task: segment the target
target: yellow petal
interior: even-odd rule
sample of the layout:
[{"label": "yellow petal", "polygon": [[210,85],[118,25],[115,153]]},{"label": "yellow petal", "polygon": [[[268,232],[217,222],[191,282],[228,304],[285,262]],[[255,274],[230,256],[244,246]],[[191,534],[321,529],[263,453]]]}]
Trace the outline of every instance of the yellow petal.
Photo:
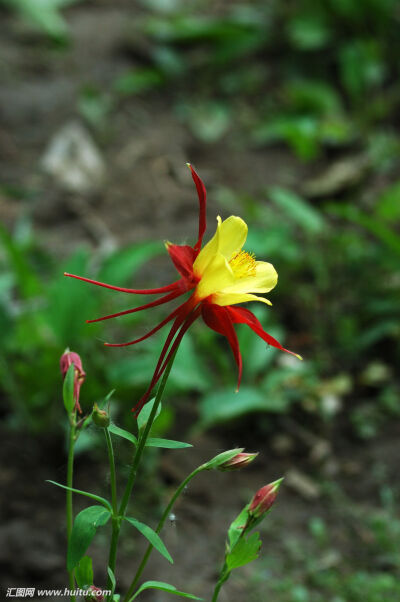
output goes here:
[{"label": "yellow petal", "polygon": [[273,305],[268,299],[251,294],[243,293],[224,293],[220,292],[212,295],[212,303],[222,306],[231,305],[242,303],[250,301],[255,301],[262,302],[268,305]]},{"label": "yellow petal", "polygon": [[216,231],[214,235],[208,243],[202,248],[193,265],[193,270],[196,276],[201,277],[203,273],[210,261],[214,258],[218,251],[220,233],[221,223],[221,218],[219,215],[217,218],[217,227]]},{"label": "yellow petal", "polygon": [[235,280],[235,278],[227,260],[221,253],[217,253],[207,265],[196,288],[195,295],[200,300],[205,298],[221,290],[221,287],[227,287],[233,284]]},{"label": "yellow petal", "polygon": [[237,253],[242,249],[247,237],[248,228],[246,223],[239,217],[235,216],[231,216],[223,221],[220,228],[218,251],[229,261],[233,255]]},{"label": "yellow petal", "polygon": [[266,293],[273,289],[277,285],[278,276],[276,271],[272,264],[261,261],[255,262],[256,267],[256,271],[255,275],[238,278],[233,285],[223,289],[221,287],[220,292],[225,293]]},{"label": "yellow petal", "polygon": [[200,252],[193,265],[195,276],[202,277],[204,271],[215,255],[219,252],[229,261],[233,255],[240,251],[246,240],[248,228],[246,223],[239,217],[235,216],[231,216],[222,222],[220,216],[217,217],[217,228],[215,233],[211,240],[206,244]]}]

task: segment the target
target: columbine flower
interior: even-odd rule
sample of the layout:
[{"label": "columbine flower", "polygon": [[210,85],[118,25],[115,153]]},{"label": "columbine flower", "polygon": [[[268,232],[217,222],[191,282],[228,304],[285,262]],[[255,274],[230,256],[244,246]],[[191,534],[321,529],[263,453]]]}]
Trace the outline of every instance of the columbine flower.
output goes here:
[{"label": "columbine flower", "polygon": [[60,359],[60,367],[63,378],[65,378],[67,372],[72,363],[75,367],[74,374],[74,397],[75,403],[74,410],[77,410],[80,414],[82,411],[79,403],[80,389],[85,379],[86,375],[85,371],[83,370],[82,363],[80,356],[76,353],[72,352],[67,349],[63,354]]},{"label": "columbine flower", "polygon": [[247,235],[247,225],[240,217],[232,216],[223,221],[218,215],[216,232],[210,241],[201,249],[203,238],[206,228],[206,190],[204,184],[190,164],[188,164],[197,190],[199,201],[199,222],[198,239],[194,246],[166,243],[166,247],[172,261],[180,276],[179,280],[166,286],[150,289],[133,289],[114,286],[71,274],[64,274],[109,289],[134,294],[161,294],[162,296],[148,304],[89,321],[94,322],[140,311],[169,302],[190,291],[191,295],[161,322],[145,335],[132,341],[116,344],[104,343],[108,346],[117,347],[133,345],[146,339],[172,321],[172,326],[165,342],[149,387],[134,409],[137,414],[149,398],[151,391],[161,377],[185,333],[195,320],[201,315],[207,326],[226,337],[232,350],[238,369],[238,389],[240,384],[242,372],[242,360],[237,337],[234,328],[235,323],[245,323],[268,344],[289,353],[277,340],[263,330],[261,323],[248,309],[233,306],[248,301],[256,301],[271,305],[270,301],[256,293],[266,293],[273,289],[277,282],[277,273],[270,263],[256,260],[254,256],[243,250]]}]

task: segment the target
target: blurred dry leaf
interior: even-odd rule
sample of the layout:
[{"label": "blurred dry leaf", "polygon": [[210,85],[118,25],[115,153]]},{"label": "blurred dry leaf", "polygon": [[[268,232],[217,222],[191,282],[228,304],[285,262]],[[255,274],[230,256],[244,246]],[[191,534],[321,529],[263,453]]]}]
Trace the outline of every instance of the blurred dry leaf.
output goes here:
[{"label": "blurred dry leaf", "polygon": [[369,166],[369,158],[365,154],[347,157],[333,163],[324,171],[319,175],[306,181],[302,187],[302,193],[310,198],[331,196],[341,192],[344,190],[361,182],[366,174]]},{"label": "blurred dry leaf", "polygon": [[105,172],[105,165],[101,155],[88,131],[79,123],[74,121],[66,124],[57,132],[51,140],[41,160],[41,164],[45,172],[53,178],[59,186],[71,192],[80,193],[88,193],[99,189],[104,180]]},{"label": "blurred dry leaf", "polygon": [[285,476],[285,483],[299,494],[306,499],[317,499],[320,495],[320,488],[318,484],[312,479],[307,475],[303,473],[296,469],[290,469]]},{"label": "blurred dry leaf", "polygon": [[329,441],[325,439],[319,439],[313,446],[310,451],[310,460],[315,463],[317,463],[327,459],[330,455],[332,451],[331,445]]},{"label": "blurred dry leaf", "polygon": [[337,550],[331,549],[333,550],[329,550],[320,557],[317,563],[314,568],[315,571],[325,571],[340,564],[342,560],[342,554]]},{"label": "blurred dry leaf", "polygon": [[275,453],[280,455],[284,455],[292,453],[295,447],[295,443],[294,438],[290,436],[285,434],[279,434],[271,438],[271,447]]}]

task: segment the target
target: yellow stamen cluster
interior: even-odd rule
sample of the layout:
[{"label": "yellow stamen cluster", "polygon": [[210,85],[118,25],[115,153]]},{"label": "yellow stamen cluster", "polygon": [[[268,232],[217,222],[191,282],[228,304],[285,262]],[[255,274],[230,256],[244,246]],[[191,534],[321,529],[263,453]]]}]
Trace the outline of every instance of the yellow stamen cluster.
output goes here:
[{"label": "yellow stamen cluster", "polygon": [[255,255],[242,250],[239,252],[233,255],[229,262],[229,264],[236,278],[242,278],[256,275],[256,264]]}]

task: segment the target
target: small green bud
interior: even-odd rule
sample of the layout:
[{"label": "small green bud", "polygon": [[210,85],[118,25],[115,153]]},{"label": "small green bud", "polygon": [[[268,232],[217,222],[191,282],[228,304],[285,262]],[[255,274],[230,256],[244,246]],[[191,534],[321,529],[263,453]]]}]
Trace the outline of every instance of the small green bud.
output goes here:
[{"label": "small green bud", "polygon": [[108,414],[105,410],[101,410],[98,406],[96,402],[93,408],[92,415],[92,419],[95,425],[102,428],[106,428],[109,426],[110,422],[110,418]]}]

